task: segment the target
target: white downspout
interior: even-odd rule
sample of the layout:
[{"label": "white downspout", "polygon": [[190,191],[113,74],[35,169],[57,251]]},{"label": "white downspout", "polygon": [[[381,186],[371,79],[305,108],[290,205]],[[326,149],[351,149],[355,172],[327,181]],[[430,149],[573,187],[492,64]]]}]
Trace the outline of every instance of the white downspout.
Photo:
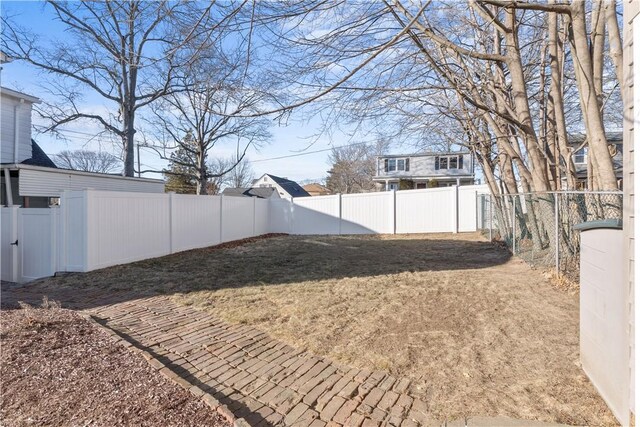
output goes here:
[{"label": "white downspout", "polygon": [[13,163],[18,165],[19,161],[19,136],[20,138],[19,130],[19,126],[20,122],[19,117],[19,111],[23,103],[24,103],[24,99],[20,99],[20,103],[14,106],[14,158]]},{"label": "white downspout", "polygon": [[5,185],[6,189],[7,206],[12,208],[13,204],[13,198],[11,184],[10,176],[10,172],[8,168],[4,168]]}]

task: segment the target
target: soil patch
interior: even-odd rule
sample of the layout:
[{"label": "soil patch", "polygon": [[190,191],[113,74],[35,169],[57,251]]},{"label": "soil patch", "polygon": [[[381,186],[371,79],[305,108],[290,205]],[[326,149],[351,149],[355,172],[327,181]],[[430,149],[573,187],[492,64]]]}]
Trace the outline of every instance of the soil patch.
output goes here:
[{"label": "soil patch", "polygon": [[153,370],[142,357],[113,342],[108,335],[72,311],[56,308],[27,308],[18,310],[0,311],[1,331],[0,374],[2,379],[1,416],[3,426],[43,426],[84,425],[107,426],[129,425],[152,426],[206,426],[229,427],[229,423],[192,395]]}]

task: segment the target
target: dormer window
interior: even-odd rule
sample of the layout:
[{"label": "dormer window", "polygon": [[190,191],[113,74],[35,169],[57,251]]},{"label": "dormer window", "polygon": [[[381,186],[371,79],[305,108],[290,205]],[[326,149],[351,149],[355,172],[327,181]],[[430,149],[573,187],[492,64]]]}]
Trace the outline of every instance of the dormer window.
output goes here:
[{"label": "dormer window", "polygon": [[389,159],[384,159],[384,171],[387,172],[405,171],[409,171],[409,158],[391,158]]},{"label": "dormer window", "polygon": [[453,155],[449,156],[439,156],[435,157],[435,170],[458,169],[463,169],[463,155]]}]

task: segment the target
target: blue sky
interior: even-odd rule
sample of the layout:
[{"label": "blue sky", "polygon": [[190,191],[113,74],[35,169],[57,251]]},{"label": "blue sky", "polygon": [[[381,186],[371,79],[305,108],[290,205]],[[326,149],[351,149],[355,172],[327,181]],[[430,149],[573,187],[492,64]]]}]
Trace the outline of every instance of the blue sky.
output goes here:
[{"label": "blue sky", "polygon": [[[326,171],[331,167],[327,160],[329,152],[312,153],[284,159],[268,160],[274,158],[328,149],[335,145],[345,145],[355,141],[338,131],[331,138],[324,135],[314,138],[319,128],[319,119],[302,120],[304,111],[297,111],[292,114],[286,126],[281,126],[275,120],[271,131],[273,135],[272,142],[258,149],[249,149],[248,155],[256,176],[267,173],[290,178],[298,181],[307,180],[319,180],[326,176]],[[98,132],[99,127],[78,122],[70,124],[65,128],[64,141],[47,134],[33,133],[34,137],[48,155],[64,150],[84,149],[101,150],[117,153],[117,148],[103,138],[91,137]],[[65,37],[62,26],[54,20],[51,10],[38,2],[13,2],[3,1],[2,6],[2,13],[10,14],[23,26],[36,30],[44,39],[55,38],[61,39]],[[2,85],[43,99],[47,98],[42,76],[38,70],[27,64],[15,61],[4,65],[0,76]],[[141,156],[142,169],[161,169],[167,164],[152,151],[147,149],[141,149]],[[227,157],[235,152],[235,144],[231,144],[217,146],[210,152],[209,157]],[[96,109],[113,107],[105,104],[99,97],[91,97],[88,93],[84,104]],[[41,126],[45,124],[34,115],[34,125]],[[161,177],[157,174],[147,174],[148,177]]]}]

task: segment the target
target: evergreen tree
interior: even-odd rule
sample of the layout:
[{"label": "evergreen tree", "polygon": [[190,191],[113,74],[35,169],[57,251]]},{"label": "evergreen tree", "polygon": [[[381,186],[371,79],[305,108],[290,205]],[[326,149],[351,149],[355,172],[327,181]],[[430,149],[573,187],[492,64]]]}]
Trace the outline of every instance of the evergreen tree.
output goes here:
[{"label": "evergreen tree", "polygon": [[165,179],[165,192],[175,192],[181,194],[196,194],[196,172],[194,167],[188,165],[192,163],[189,157],[189,153],[182,147],[180,147],[170,155],[169,168],[164,171]]}]

